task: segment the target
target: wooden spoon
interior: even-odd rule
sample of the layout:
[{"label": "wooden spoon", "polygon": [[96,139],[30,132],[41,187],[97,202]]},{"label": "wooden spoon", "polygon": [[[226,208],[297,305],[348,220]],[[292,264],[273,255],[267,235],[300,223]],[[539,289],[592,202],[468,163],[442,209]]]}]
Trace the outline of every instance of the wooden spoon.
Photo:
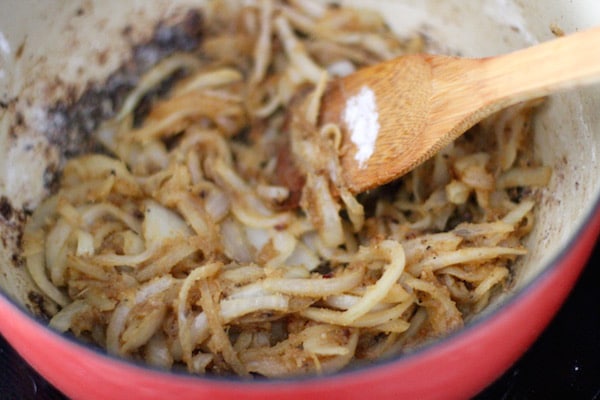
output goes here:
[{"label": "wooden spoon", "polygon": [[485,117],[501,109],[519,102],[547,95],[553,92],[600,81],[600,28],[594,28],[502,56],[479,59],[467,59],[455,57],[423,54],[405,56],[360,70],[346,77],[332,81],[322,99],[320,123],[337,122],[344,131],[340,157],[344,177],[352,192],[357,193],[382,185],[410,171]]}]

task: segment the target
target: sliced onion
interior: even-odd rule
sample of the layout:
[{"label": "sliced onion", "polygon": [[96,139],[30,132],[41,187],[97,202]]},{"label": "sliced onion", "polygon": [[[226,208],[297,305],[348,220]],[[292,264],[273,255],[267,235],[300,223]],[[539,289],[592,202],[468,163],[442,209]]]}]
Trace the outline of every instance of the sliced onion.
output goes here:
[{"label": "sliced onion", "polygon": [[86,312],[91,309],[91,306],[83,300],[75,300],[61,309],[61,310],[53,316],[49,323],[50,327],[59,331],[60,332],[65,332],[69,330],[73,324],[73,322],[78,316],[78,315]]},{"label": "sliced onion", "polygon": [[143,235],[147,243],[147,247],[152,247],[163,242],[164,240],[176,237],[184,238],[191,236],[191,230],[185,221],[173,211],[152,200],[146,200],[144,203],[144,210]]},{"label": "sliced onion", "polygon": [[405,265],[405,255],[402,247],[399,243],[389,240],[376,244],[377,250],[384,253],[385,259],[388,264],[384,268],[384,272],[377,282],[373,286],[368,287],[363,297],[354,305],[344,312],[343,316],[343,320],[348,323],[353,321],[370,311],[374,307],[385,297],[392,287],[398,280],[404,269]]},{"label": "sliced onion", "polygon": [[24,236],[24,242],[23,249],[26,256],[26,263],[27,269],[33,280],[43,293],[59,305],[66,306],[70,301],[68,297],[49,280],[45,270],[45,266],[43,250],[40,245],[44,240],[43,232],[26,230]]},{"label": "sliced onion", "polygon": [[66,266],[68,240],[73,230],[71,225],[63,218],[60,218],[48,233],[45,240],[45,258],[46,268],[48,269],[51,281],[58,286],[64,285],[64,274]]},{"label": "sliced onion", "polygon": [[120,120],[133,111],[135,107],[144,94],[178,69],[194,69],[199,67],[200,63],[198,58],[188,54],[182,53],[178,53],[165,59],[160,62],[140,79],[134,90],[128,96],[125,100],[122,107],[115,119]]},{"label": "sliced onion", "polygon": [[330,278],[317,277],[306,279],[280,278],[267,278],[262,283],[263,287],[271,292],[300,296],[325,297],[335,294],[341,293],[354,287],[359,284],[362,279],[364,271],[358,268],[351,271],[346,272]]},{"label": "sliced onion", "polygon": [[221,241],[224,253],[231,259],[241,263],[247,263],[253,261],[253,253],[247,241],[245,233],[240,225],[234,220],[230,218],[227,218],[221,222]]}]

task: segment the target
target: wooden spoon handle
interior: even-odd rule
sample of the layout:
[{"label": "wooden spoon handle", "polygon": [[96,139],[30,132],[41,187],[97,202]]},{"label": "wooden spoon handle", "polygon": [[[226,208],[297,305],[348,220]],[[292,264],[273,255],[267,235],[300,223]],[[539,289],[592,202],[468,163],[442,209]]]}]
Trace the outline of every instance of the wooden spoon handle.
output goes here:
[{"label": "wooden spoon handle", "polygon": [[523,100],[544,96],[556,91],[571,88],[576,86],[600,82],[600,27],[589,30],[579,32],[502,56],[485,59],[481,65],[479,81],[491,92],[490,96],[498,101],[503,99],[510,98],[510,103],[516,103]]}]

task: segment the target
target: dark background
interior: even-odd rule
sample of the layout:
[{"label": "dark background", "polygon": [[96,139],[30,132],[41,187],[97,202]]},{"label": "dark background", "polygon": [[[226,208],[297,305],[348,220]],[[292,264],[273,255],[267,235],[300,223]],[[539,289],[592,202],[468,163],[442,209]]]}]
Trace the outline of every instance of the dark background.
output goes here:
[{"label": "dark background", "polygon": [[[516,399],[579,399],[600,400],[600,244],[598,244],[589,262],[571,295],[549,327],[532,347],[515,365],[493,384],[478,396],[475,400]],[[40,399],[63,400],[64,396],[47,383],[20,358],[0,335],[0,399]]]}]

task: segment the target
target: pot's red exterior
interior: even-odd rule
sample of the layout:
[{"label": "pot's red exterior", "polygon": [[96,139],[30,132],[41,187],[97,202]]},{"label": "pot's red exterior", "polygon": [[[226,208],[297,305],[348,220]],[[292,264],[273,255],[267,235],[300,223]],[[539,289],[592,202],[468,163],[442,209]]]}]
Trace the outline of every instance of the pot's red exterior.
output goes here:
[{"label": "pot's red exterior", "polygon": [[438,399],[467,398],[482,390],[515,362],[538,336],[557,311],[573,286],[595,245],[600,229],[600,212],[599,210],[556,262],[523,293],[500,310],[479,322],[439,343],[397,360],[328,377],[281,381],[245,382],[188,376],[183,374],[171,374],[140,367],[113,358],[87,348],[49,330],[26,314],[7,299],[0,296],[0,331],[22,356],[48,380],[68,396],[75,399],[162,399],[173,396],[179,399],[263,399],[267,397],[287,399],[327,398],[331,399],[378,398]]}]

